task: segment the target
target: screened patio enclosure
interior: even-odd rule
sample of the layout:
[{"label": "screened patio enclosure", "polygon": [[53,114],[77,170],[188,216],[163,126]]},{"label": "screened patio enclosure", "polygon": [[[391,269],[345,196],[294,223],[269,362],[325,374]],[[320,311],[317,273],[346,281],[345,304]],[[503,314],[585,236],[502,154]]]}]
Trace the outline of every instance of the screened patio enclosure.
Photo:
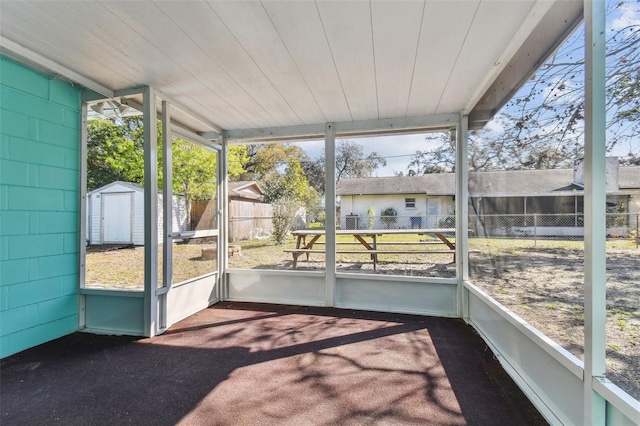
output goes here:
[{"label": "screened patio enclosure", "polygon": [[[640,424],[640,403],[605,378],[605,223],[604,2],[562,0],[433,2],[427,1],[334,2],[149,2],[29,2],[3,1],[0,5],[0,52],[5,60],[37,71],[79,90],[78,113],[48,114],[47,121],[78,123],[79,184],[77,206],[77,290],[77,331],[151,336],[160,334],[177,321],[219,301],[243,301],[332,307],[462,318],[477,330],[512,378],[551,424]],[[336,271],[336,235],[334,227],[326,227],[325,271],[234,269],[228,267],[228,147],[238,144],[310,140],[324,140],[326,223],[336,223],[335,164],[336,138],[428,132],[453,131],[456,147],[455,278],[361,275]],[[585,252],[585,356],[582,362],[494,300],[469,280],[467,132],[483,127],[584,19],[586,30],[586,136],[584,218]],[[132,291],[86,286],[85,256],[87,123],[91,110],[106,108],[142,114],[144,126],[144,285]],[[175,136],[217,154],[218,229],[185,233],[171,230],[171,141]],[[174,240],[217,237],[215,267],[203,275],[173,283]],[[158,193],[163,192],[164,233],[158,238]],[[8,102],[5,111],[21,110],[22,104]],[[28,84],[15,84],[15,92],[32,90]],[[156,121],[161,122],[162,144],[158,145]]]}]

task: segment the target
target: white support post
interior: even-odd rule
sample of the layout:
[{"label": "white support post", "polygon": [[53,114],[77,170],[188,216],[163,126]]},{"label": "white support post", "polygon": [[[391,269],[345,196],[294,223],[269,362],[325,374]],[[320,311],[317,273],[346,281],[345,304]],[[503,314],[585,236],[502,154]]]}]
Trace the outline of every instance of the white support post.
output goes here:
[{"label": "white support post", "polygon": [[157,115],[156,104],[156,97],[154,89],[150,87],[145,87],[143,93],[143,115],[144,149],[144,248],[144,332],[146,336],[151,337],[157,334],[158,305],[157,292],[158,274],[157,270],[158,258],[158,228],[157,201],[158,189],[157,180],[158,176],[157,163],[157,130],[156,119]]},{"label": "white support post", "polygon": [[172,165],[172,135],[170,117],[170,104],[166,101],[162,101],[162,137],[163,159],[163,263],[163,292],[159,297],[160,306],[159,327],[162,331],[168,327],[167,308],[167,293],[172,285],[172,262],[173,244],[171,235],[172,231],[173,215]]},{"label": "white support post", "polygon": [[[81,131],[79,159],[80,178],[79,209],[79,234],[78,238],[79,250],[79,288],[84,288],[86,283],[86,255],[87,233],[87,158],[87,151],[88,131],[87,127],[88,107],[88,103],[82,103],[81,110],[81,120],[80,127]],[[86,326],[86,315],[85,296],[80,294],[78,301],[79,322],[78,326],[80,330]]]},{"label": "white support post", "polygon": [[217,194],[218,212],[217,218],[218,222],[218,237],[217,241],[218,257],[218,270],[219,284],[218,297],[222,302],[228,298],[228,282],[227,278],[228,260],[228,219],[228,208],[229,204],[228,199],[228,150],[229,146],[225,137],[221,136],[218,141],[222,147],[217,156],[218,164],[218,190]]},{"label": "white support post", "polygon": [[605,376],[606,342],[606,196],[605,183],[606,169],[606,138],[605,33],[605,0],[584,0],[585,32],[585,63],[586,71],[585,94],[585,201],[584,205],[585,223],[585,289],[584,306],[585,314],[584,337],[584,425],[606,425],[605,399],[593,390],[593,382]]},{"label": "white support post", "polygon": [[332,307],[335,305],[336,261],[336,203],[335,162],[335,130],[332,123],[327,123],[325,133],[325,237],[326,241],[325,250],[325,259],[326,295],[325,302],[326,306]]},{"label": "white support post", "polygon": [[458,315],[463,318],[468,318],[467,300],[464,293],[464,281],[469,280],[468,252],[469,248],[468,201],[468,115],[461,115],[458,127],[456,146],[456,243],[456,273],[458,280]]}]

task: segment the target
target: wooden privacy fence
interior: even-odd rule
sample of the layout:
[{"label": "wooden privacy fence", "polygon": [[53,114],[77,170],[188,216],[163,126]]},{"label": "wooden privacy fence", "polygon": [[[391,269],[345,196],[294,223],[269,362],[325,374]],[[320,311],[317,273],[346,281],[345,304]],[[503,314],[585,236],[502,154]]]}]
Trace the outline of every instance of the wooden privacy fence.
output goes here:
[{"label": "wooden privacy fence", "polygon": [[236,200],[231,200],[229,206],[229,236],[231,241],[235,241],[256,238],[265,238],[271,236],[273,208],[271,204],[248,202]]},{"label": "wooden privacy fence", "polygon": [[217,201],[216,199],[209,200],[191,200],[190,213],[189,230],[200,230],[213,229],[217,228]]},{"label": "wooden privacy fence", "polygon": [[[234,241],[265,237],[271,236],[273,208],[271,204],[267,204],[248,201],[234,200],[229,201],[229,233],[230,241]],[[189,230],[196,230],[215,229],[217,226],[217,201],[214,199],[210,200],[194,200],[191,204]]]}]

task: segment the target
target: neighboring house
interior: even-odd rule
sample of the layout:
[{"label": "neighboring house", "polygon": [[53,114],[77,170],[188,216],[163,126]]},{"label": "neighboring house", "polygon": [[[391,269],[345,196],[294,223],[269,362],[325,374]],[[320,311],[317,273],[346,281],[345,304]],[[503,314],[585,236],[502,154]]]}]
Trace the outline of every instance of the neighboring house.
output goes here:
[{"label": "neighboring house", "polygon": [[[144,245],[144,188],[140,184],[116,181],[87,193],[87,233],[86,238],[91,245],[105,244],[123,244]],[[182,196],[173,196],[173,231],[181,231],[186,229],[187,213],[186,201]],[[160,242],[163,235],[163,211],[162,207],[163,199],[162,194],[158,194],[158,233]]]},{"label": "neighboring house", "polygon": [[[582,224],[584,185],[581,163],[577,163],[575,169],[564,169],[476,172],[469,172],[469,212],[471,217],[470,226],[474,227],[473,216],[504,215],[554,215],[536,226],[564,229],[546,229],[554,235],[582,235]],[[400,177],[349,179],[338,181],[336,193],[341,197],[341,227],[353,227],[355,219],[359,228],[367,228],[367,210],[372,207],[377,217],[387,207],[392,207],[398,212],[398,219],[394,227],[402,228],[443,226],[450,223],[455,210],[455,177],[453,172],[412,177]],[[640,213],[640,166],[618,167],[616,158],[610,158],[607,167],[607,210],[614,213]],[[524,223],[512,223],[511,232],[516,225],[522,225],[517,234],[531,231],[523,228],[535,225]],[[384,227],[377,218],[374,227]]]},{"label": "neighboring house", "polygon": [[335,194],[340,197],[340,226],[345,229],[354,228],[367,228],[367,209],[373,208],[376,218],[372,228],[386,228],[385,224],[380,221],[380,215],[383,210],[390,207],[396,210],[398,218],[393,227],[398,228],[424,227],[428,228],[439,227],[439,222],[454,214],[455,176],[451,173],[443,173],[412,177],[392,177],[345,179],[338,181]]},{"label": "neighboring house", "polygon": [[262,190],[256,181],[239,181],[235,182],[229,182],[228,186],[229,194],[229,200],[231,200],[256,203],[254,202],[261,202],[263,194]]}]

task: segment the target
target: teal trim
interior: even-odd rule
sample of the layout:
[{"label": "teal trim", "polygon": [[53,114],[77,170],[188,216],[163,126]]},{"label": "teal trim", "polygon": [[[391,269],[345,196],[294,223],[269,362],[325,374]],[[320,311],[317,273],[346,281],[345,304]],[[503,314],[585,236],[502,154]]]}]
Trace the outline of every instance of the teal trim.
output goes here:
[{"label": "teal trim", "polygon": [[0,357],[4,357],[71,333],[78,331],[79,263],[79,212],[78,205],[80,182],[79,152],[80,134],[80,90],[62,81],[54,80],[0,56]]}]

